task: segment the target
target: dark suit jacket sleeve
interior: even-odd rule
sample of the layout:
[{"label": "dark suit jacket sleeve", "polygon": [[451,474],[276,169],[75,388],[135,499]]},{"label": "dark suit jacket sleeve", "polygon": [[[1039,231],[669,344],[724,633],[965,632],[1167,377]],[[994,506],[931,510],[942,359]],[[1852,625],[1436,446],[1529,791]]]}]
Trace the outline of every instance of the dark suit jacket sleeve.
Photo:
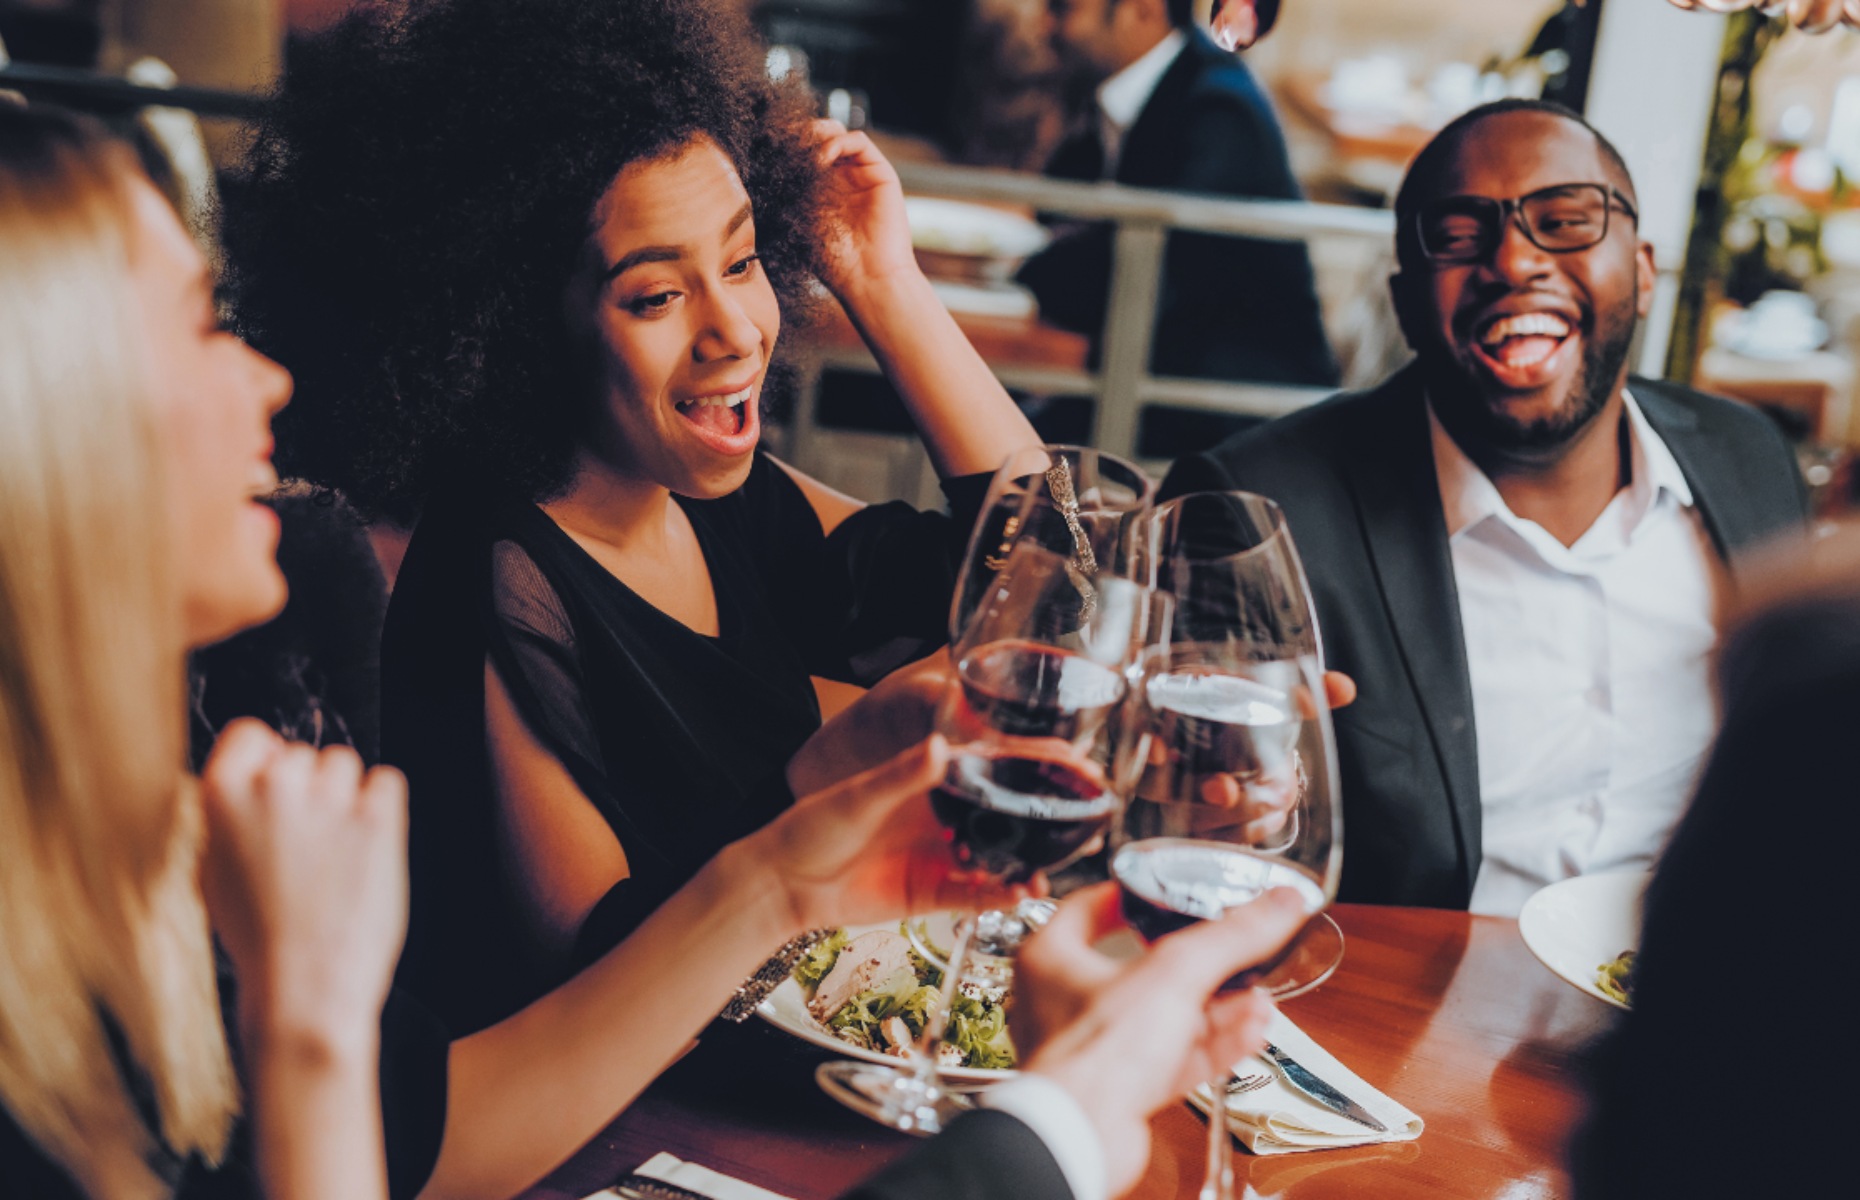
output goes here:
[{"label": "dark suit jacket sleeve", "polygon": [[1174,463],[1161,484],[1157,498],[1159,503],[1193,492],[1235,490],[1237,486],[1228,471],[1212,456],[1204,453],[1186,456]]},{"label": "dark suit jacket sleeve", "polygon": [[1860,806],[1854,802],[1853,731],[1860,722],[1860,578],[1850,578],[1772,610],[1727,638],[1719,670],[1726,719],[1691,806],[1676,830],[1647,891],[1632,1010],[1593,1053],[1588,1124],[1574,1144],[1572,1171],[1580,1200],[1732,1196],[1747,1182],[1726,1169],[1714,1136],[1728,1132],[1725,1068],[1749,1048],[1761,1055],[1771,1043],[1810,1051],[1784,1076],[1789,1114],[1789,1151],[1766,1158],[1759,1191],[1770,1196],[1818,1195],[1847,1168],[1852,1137],[1853,992],[1839,982],[1852,934],[1837,931],[1852,910],[1852,848],[1860,832]]},{"label": "dark suit jacket sleeve", "polygon": [[1008,1114],[982,1109],[963,1115],[941,1134],[924,1143],[851,1192],[842,1200],[1072,1200],[1072,1193],[1055,1159],[1042,1141],[1022,1122]]}]

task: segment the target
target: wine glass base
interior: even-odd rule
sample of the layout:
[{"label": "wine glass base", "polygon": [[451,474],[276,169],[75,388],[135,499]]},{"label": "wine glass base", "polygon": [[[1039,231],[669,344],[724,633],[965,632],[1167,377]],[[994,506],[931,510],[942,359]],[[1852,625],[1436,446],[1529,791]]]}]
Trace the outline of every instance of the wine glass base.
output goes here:
[{"label": "wine glass base", "polygon": [[1265,990],[1277,1001],[1308,993],[1330,978],[1342,961],[1344,950],[1344,937],[1340,928],[1328,914],[1319,914],[1307,926],[1283,961],[1257,982],[1256,986]]},{"label": "wine glass base", "polygon": [[962,1113],[975,1107],[971,1100],[953,1093],[940,1081],[924,1086],[909,1070],[845,1061],[821,1064],[816,1070],[816,1082],[828,1095],[858,1113],[892,1129],[922,1137],[934,1136]]}]

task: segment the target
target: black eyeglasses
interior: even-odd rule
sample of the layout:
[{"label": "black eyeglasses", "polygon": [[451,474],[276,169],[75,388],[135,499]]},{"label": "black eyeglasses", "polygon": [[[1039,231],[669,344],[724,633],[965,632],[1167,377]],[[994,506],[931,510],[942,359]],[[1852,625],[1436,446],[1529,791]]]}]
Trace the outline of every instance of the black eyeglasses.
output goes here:
[{"label": "black eyeglasses", "polygon": [[1632,220],[1638,220],[1634,207],[1619,190],[1602,184],[1580,183],[1550,186],[1518,198],[1501,200],[1477,196],[1452,196],[1432,201],[1420,207],[1415,216],[1417,238],[1423,254],[1433,262],[1460,263],[1484,260],[1497,249],[1507,225],[1515,220],[1531,243],[1550,253],[1565,253],[1591,248],[1607,237],[1610,210],[1618,208]]}]

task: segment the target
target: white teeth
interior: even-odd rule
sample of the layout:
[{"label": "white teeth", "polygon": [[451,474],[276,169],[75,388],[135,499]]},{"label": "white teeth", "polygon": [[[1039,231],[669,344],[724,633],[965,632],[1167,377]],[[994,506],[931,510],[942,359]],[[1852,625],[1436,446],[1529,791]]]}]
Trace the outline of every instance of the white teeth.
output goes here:
[{"label": "white teeth", "polygon": [[1494,345],[1510,337],[1541,335],[1556,337],[1566,337],[1571,331],[1569,323],[1561,317],[1545,312],[1534,312],[1505,317],[1500,319],[1487,328],[1479,340],[1485,345]]},{"label": "white teeth", "polygon": [[678,407],[691,409],[720,406],[736,407],[746,402],[754,392],[753,384],[735,393],[724,395],[714,395],[683,403]]}]

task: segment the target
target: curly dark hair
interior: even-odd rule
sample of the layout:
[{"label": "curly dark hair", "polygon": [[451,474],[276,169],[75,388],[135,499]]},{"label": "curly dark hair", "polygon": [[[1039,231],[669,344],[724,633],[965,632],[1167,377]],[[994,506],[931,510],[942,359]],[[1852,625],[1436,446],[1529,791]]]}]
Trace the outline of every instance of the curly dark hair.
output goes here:
[{"label": "curly dark hair", "polygon": [[800,322],[818,258],[818,173],[805,146],[811,105],[804,91],[769,82],[756,36],[730,10],[709,0],[425,0],[364,6],[326,34],[293,47],[287,72],[256,134],[244,182],[233,189],[224,214],[239,331],[296,374],[296,400],[278,421],[280,467],[288,474],[341,492],[365,514],[410,523],[434,489],[452,482],[541,501],[563,489],[590,404],[560,304],[599,197],[627,164],[663,156],[706,134],[732,159],[754,205],[758,248],[788,321]]}]

